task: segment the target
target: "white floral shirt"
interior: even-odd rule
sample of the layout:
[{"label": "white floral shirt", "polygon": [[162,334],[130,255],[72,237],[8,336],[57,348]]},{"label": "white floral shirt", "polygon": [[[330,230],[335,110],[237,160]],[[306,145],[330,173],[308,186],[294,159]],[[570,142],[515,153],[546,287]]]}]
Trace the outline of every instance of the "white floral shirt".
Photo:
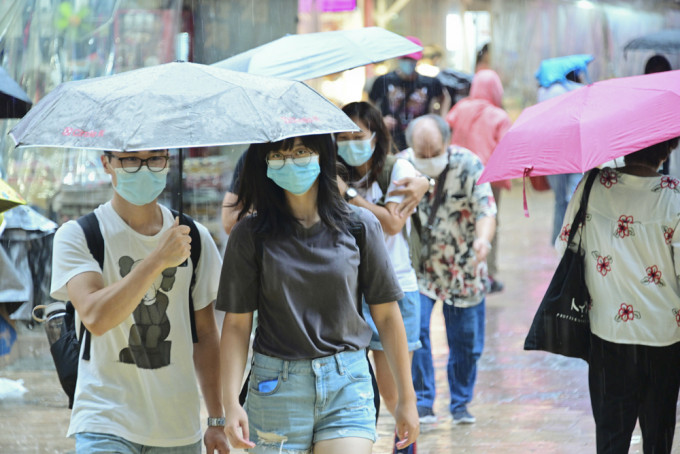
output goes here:
[{"label": "white floral shirt", "polygon": [[[586,283],[592,299],[590,314],[591,329],[594,334],[607,341],[625,344],[638,344],[652,346],[665,346],[680,341],[680,288],[676,263],[680,263],[680,181],[669,176],[640,177],[627,174],[605,167],[594,181],[587,208],[585,225],[575,236],[575,244],[585,228],[581,247],[585,250]],[[556,241],[556,247],[561,253],[565,250],[573,219],[580,204],[585,176],[575,192],[567,209],[561,234]]]},{"label": "white floral shirt", "polygon": [[[440,299],[446,303],[461,307],[469,307],[480,303],[485,298],[487,275],[486,263],[482,262],[475,267],[475,253],[473,247],[476,221],[484,216],[495,217],[497,211],[490,184],[486,183],[480,185],[476,184],[483,170],[483,166],[479,158],[469,150],[456,146],[449,146],[450,155],[449,168],[444,185],[443,199],[436,213],[432,231],[429,236],[430,252],[429,257],[421,258],[425,271],[419,275],[419,288],[422,293],[434,299]],[[419,206],[422,226],[425,231],[434,199],[434,192],[422,198]],[[409,149],[402,152],[408,157],[412,158],[413,152]]]}]

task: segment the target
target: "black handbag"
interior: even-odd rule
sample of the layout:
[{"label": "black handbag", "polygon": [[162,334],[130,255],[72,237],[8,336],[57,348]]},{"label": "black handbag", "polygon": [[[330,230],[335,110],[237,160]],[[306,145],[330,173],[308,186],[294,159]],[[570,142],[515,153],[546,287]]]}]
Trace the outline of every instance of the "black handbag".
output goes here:
[{"label": "black handbag", "polygon": [[581,200],[579,209],[574,218],[569,235],[568,245],[536,313],[524,344],[524,350],[540,350],[588,361],[590,352],[590,327],[588,311],[591,301],[585,282],[584,265],[584,253],[581,249],[581,234],[576,251],[571,248],[576,231],[584,224],[590,189],[600,170],[594,169],[588,174]]}]

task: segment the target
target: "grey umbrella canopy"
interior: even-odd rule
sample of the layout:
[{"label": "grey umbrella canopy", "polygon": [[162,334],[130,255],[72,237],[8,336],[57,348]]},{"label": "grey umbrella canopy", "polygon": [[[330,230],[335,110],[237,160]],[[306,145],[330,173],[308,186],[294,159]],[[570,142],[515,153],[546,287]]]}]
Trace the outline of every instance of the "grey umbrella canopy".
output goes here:
[{"label": "grey umbrella canopy", "polygon": [[32,103],[29,97],[16,81],[0,66],[0,118],[21,118],[30,110]]},{"label": "grey umbrella canopy", "polygon": [[358,127],[336,106],[302,82],[260,76],[193,63],[175,62],[97,78],[63,83],[41,100],[9,133],[18,147],[58,147],[121,151],[132,151],[272,142],[295,136],[346,131],[359,131]]},{"label": "grey umbrella canopy", "polygon": [[421,51],[422,47],[399,35],[379,27],[367,27],[362,29],[333,31],[301,34],[291,34],[216,63],[213,66],[256,74],[280,77],[297,80],[307,80]]},{"label": "grey umbrella canopy", "polygon": [[649,50],[666,53],[675,53],[680,52],[680,29],[668,29],[642,36],[629,41],[624,48],[624,53],[633,50]]}]

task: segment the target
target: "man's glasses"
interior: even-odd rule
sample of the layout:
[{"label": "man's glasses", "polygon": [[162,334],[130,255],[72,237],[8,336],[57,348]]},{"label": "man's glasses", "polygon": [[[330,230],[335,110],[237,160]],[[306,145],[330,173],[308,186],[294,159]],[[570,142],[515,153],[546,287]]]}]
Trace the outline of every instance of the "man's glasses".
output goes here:
[{"label": "man's glasses", "polygon": [[269,152],[266,158],[266,162],[268,167],[274,170],[281,169],[284,165],[286,160],[289,159],[297,166],[302,167],[306,167],[311,161],[313,156],[318,155],[315,152],[307,149],[302,148],[294,151],[291,155],[284,154],[278,151],[273,151]]},{"label": "man's glasses", "polygon": [[108,158],[116,158],[120,163],[123,170],[128,173],[137,173],[144,163],[151,172],[160,172],[166,168],[169,158],[168,156],[153,156],[147,159],[143,159],[136,157],[119,157],[109,153],[107,153]]}]

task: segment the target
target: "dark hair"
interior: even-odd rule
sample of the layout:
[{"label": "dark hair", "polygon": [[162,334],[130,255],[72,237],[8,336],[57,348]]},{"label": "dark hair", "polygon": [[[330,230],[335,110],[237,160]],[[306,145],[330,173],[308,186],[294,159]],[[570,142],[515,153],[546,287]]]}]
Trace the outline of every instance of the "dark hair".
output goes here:
[{"label": "dark hair", "polygon": [[574,70],[566,74],[565,78],[569,81],[580,83],[579,76],[579,71],[575,70]]},{"label": "dark hair", "polygon": [[676,137],[647,147],[629,154],[624,157],[625,164],[638,163],[646,164],[652,166],[659,166],[663,160],[667,159],[673,149],[677,148],[680,137]]},{"label": "dark hair", "polygon": [[663,56],[658,54],[649,58],[645,66],[644,74],[648,74],[669,71],[672,69],[670,64],[668,60]]},{"label": "dark hair", "polygon": [[[257,213],[254,217],[254,231],[268,236],[292,234],[295,225],[298,221],[291,212],[286,199],[284,190],[267,176],[266,156],[271,151],[292,149],[295,138],[289,138],[282,141],[258,144],[253,144],[248,148],[239,184],[237,201],[234,206],[242,205],[238,219],[245,217],[251,208]],[[322,222],[333,229],[346,231],[349,220],[349,212],[346,204],[341,196],[337,185],[336,172],[335,146],[330,134],[302,136],[300,138],[305,146],[319,153],[320,174],[318,180],[317,210]]]},{"label": "dark hair", "polygon": [[[370,186],[379,176],[384,166],[387,155],[392,153],[392,140],[381,113],[378,109],[368,102],[361,101],[349,103],[342,108],[343,112],[350,118],[357,118],[364,122],[371,132],[375,132],[376,144],[374,152],[372,156],[371,171],[367,185]],[[340,157],[337,158],[345,167],[350,181],[355,181],[361,178],[354,167],[350,166]]]}]

